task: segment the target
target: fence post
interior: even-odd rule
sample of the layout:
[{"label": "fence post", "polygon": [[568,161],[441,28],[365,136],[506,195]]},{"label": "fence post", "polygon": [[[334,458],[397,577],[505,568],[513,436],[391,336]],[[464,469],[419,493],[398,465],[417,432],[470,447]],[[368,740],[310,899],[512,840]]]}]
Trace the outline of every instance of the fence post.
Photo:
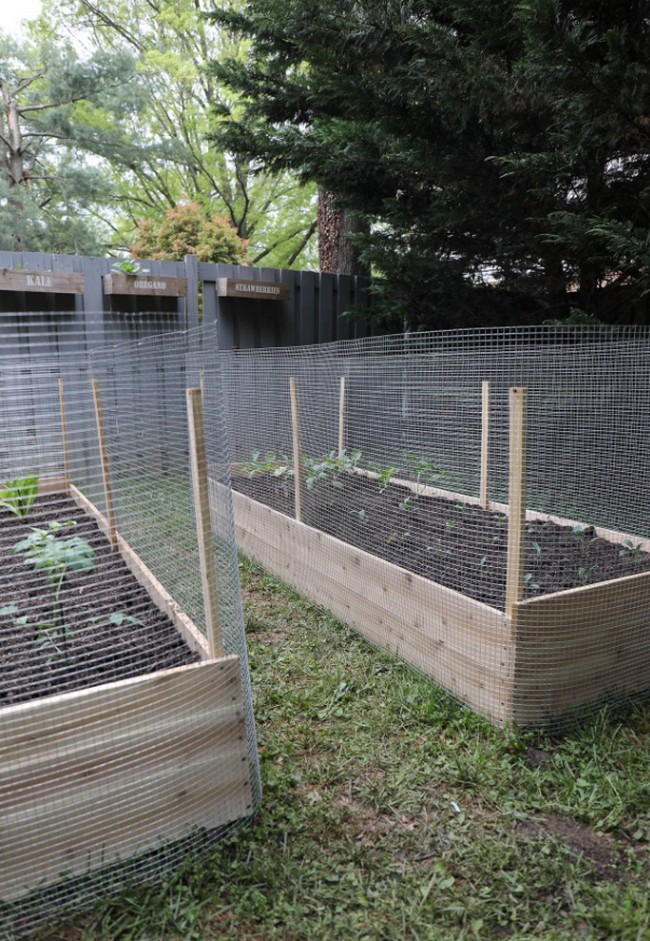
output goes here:
[{"label": "fence post", "polygon": [[295,377],[290,377],[290,390],[292,429],[293,452],[294,482],[295,514],[295,518],[298,522],[302,522],[302,485],[301,462],[301,433],[297,382]]},{"label": "fence post", "polygon": [[211,658],[223,656],[223,641],[218,609],[218,601],[214,552],[212,537],[209,501],[209,488],[204,430],[202,393],[200,388],[187,388],[186,393],[189,433],[192,486],[203,596],[207,639]]},{"label": "fence post", "polygon": [[512,617],[514,606],[523,597],[524,561],[526,462],[526,413],[527,389],[519,387],[512,387],[509,394],[509,492],[508,537],[506,593],[506,615]]},{"label": "fence post", "polygon": [[490,426],[490,410],[491,382],[486,380],[482,382],[482,423],[481,446],[480,491],[480,505],[485,510],[489,510],[489,448]]},{"label": "fence post", "polygon": [[64,475],[67,488],[71,483],[71,477],[69,457],[69,448],[67,428],[64,388],[64,380],[60,377],[58,381],[61,427],[64,470]]},{"label": "fence post", "polygon": [[106,505],[106,512],[109,529],[109,537],[113,551],[117,551],[117,542],[115,516],[108,449],[106,439],[104,416],[98,379],[92,379],[92,388],[94,404],[96,425],[98,438]]},{"label": "fence post", "polygon": [[338,456],[341,458],[345,449],[345,435],[346,413],[346,380],[345,376],[340,376],[339,412],[338,445]]}]

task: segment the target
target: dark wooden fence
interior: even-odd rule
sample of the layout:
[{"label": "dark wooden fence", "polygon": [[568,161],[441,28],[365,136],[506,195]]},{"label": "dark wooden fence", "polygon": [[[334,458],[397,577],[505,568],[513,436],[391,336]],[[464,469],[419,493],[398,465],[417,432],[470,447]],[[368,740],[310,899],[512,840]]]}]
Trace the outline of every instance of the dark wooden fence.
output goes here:
[{"label": "dark wooden fence", "polygon": [[[0,357],[29,354],[74,353],[111,343],[196,326],[202,317],[205,323],[217,322],[220,349],[305,345],[366,336],[370,330],[360,314],[371,306],[368,279],[311,272],[198,263],[195,256],[187,256],[184,262],[141,261],[145,274],[127,277],[114,273],[115,259],[28,253],[0,252]],[[357,312],[356,318],[345,314],[352,308]]]}]

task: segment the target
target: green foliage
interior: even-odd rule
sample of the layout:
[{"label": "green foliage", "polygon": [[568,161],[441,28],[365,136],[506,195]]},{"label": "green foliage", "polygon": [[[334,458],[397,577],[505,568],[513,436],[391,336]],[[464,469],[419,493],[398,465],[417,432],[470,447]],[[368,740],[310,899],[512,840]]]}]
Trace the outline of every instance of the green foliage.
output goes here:
[{"label": "green foliage", "polygon": [[263,456],[259,450],[255,450],[252,454],[251,461],[241,465],[241,469],[249,479],[259,476],[268,475],[276,478],[283,479],[293,476],[294,472],[288,458],[283,454],[278,454],[273,451],[267,451]]},{"label": "green foliage", "polygon": [[341,452],[332,451],[323,457],[313,458],[307,455],[303,456],[303,465],[305,469],[305,483],[308,490],[313,491],[325,490],[330,487],[342,490],[343,484],[339,478],[343,475],[354,471],[361,459],[362,453],[359,449],[348,453],[345,449]]},{"label": "green foliage", "polygon": [[161,220],[148,219],[139,222],[136,233],[136,241],[131,247],[132,254],[143,258],[181,260],[188,254],[196,254],[200,262],[243,264],[247,262],[247,241],[240,238],[230,223],[217,213],[208,218],[197,202],[189,201],[168,209]]},{"label": "green foliage", "polygon": [[35,571],[44,570],[49,582],[52,595],[53,621],[39,624],[40,631],[37,641],[41,646],[52,647],[55,651],[55,656],[67,657],[67,640],[71,635],[71,630],[65,623],[61,597],[64,580],[68,572],[93,569],[95,565],[94,551],[88,541],[78,536],[62,538],[58,535],[60,531],[77,525],[72,521],[50,521],[47,530],[33,526],[29,536],[15,544],[12,551],[18,554],[24,554],[27,563],[32,565]]},{"label": "green foliage", "polygon": [[565,316],[571,305],[597,315],[603,305],[625,312],[630,297],[649,288],[647,220],[650,213],[649,112],[650,80],[650,23],[644,3],[546,0],[510,0],[484,5],[461,0],[389,0],[380,4],[325,0],[249,0],[238,7],[214,8],[214,20],[252,43],[248,60],[223,58],[213,66],[216,77],[244,97],[245,106],[224,111],[218,143],[270,169],[291,169],[339,196],[343,205],[370,224],[370,236],[358,236],[363,256],[387,281],[376,288],[382,294],[384,316],[397,317],[410,326],[502,323],[506,303],[523,322]]},{"label": "green foliage", "polygon": [[121,261],[114,263],[111,270],[116,273],[132,276],[148,273],[149,269],[143,268],[137,260],[125,259]]},{"label": "green foliage", "polygon": [[31,477],[20,478],[10,481],[6,481],[4,486],[0,491],[0,504],[21,519],[26,518],[38,494],[38,486],[39,480],[38,476],[29,476]]}]

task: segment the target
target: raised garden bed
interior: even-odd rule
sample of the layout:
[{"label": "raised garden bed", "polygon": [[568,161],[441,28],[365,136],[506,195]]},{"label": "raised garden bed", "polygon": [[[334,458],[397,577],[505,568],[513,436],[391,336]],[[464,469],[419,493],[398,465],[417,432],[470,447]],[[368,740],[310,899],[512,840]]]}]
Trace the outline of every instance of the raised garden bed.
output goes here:
[{"label": "raised garden bed", "polygon": [[[203,635],[127,543],[77,488],[61,480],[41,481],[42,495],[26,522],[0,517],[0,562],[11,567],[12,598],[1,598],[0,607],[16,606],[16,611],[3,617],[0,641],[3,675],[0,688],[0,819],[2,823],[3,865],[0,869],[0,902],[17,902],[33,892],[150,852],[201,830],[216,830],[251,813],[252,801],[238,656],[211,657]],[[92,580],[84,579],[84,570],[67,574],[63,600],[67,637],[53,627],[52,599],[42,575],[10,549],[34,526],[46,526],[54,516],[60,522],[75,521],[74,532],[93,546],[95,561]],[[43,625],[49,625],[50,636],[43,642]]]},{"label": "raised garden bed", "polygon": [[650,688],[650,548],[645,539],[527,511],[524,595],[506,616],[507,507],[493,503],[486,512],[470,497],[395,479],[381,488],[368,472],[340,475],[336,491],[304,494],[303,523],[293,519],[292,480],[257,474],[250,480],[234,469],[234,504],[238,541],[243,551],[376,643],[428,673],[460,699],[499,724],[535,725],[557,720],[571,711],[607,698],[632,695]]}]

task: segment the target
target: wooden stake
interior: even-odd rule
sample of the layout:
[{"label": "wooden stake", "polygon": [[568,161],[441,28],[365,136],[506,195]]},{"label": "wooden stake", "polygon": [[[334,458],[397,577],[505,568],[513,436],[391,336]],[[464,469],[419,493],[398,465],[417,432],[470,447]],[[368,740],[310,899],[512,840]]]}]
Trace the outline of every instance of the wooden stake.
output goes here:
[{"label": "wooden stake", "polygon": [[96,423],[98,437],[106,504],[106,516],[109,526],[109,536],[113,552],[118,550],[116,531],[115,516],[108,449],[106,440],[105,423],[98,380],[92,379],[92,386]]},{"label": "wooden stake", "polygon": [[508,538],[506,596],[506,614],[512,618],[514,606],[523,596],[524,574],[524,546],[526,503],[525,491],[526,481],[526,409],[527,389],[514,387],[509,390],[509,493]]},{"label": "wooden stake", "polygon": [[67,429],[64,388],[64,382],[62,378],[58,378],[60,410],[64,472],[64,478],[68,487],[71,482],[71,477],[69,455],[69,449]]},{"label": "wooden stake", "polygon": [[202,392],[200,388],[188,388],[186,392],[189,432],[192,485],[204,605],[206,631],[210,656],[214,658],[223,656],[223,641],[217,601],[216,574],[210,515],[207,464],[205,445]]},{"label": "wooden stake", "polygon": [[345,449],[345,434],[346,412],[346,380],[345,376],[340,376],[339,418],[338,441],[338,453],[340,459]]},{"label": "wooden stake", "polygon": [[482,425],[481,448],[480,491],[479,495],[481,508],[489,510],[489,446],[490,424],[490,408],[491,382],[487,380],[482,382]]},{"label": "wooden stake", "polygon": [[301,434],[297,383],[295,377],[290,377],[290,390],[293,446],[294,484],[295,508],[295,518],[298,522],[302,522],[302,486],[301,463]]}]

